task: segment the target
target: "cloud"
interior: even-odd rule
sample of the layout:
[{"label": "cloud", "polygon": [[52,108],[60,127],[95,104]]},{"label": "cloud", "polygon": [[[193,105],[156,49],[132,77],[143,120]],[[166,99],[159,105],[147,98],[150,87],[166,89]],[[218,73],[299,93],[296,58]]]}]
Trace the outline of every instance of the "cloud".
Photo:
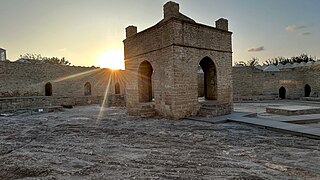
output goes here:
[{"label": "cloud", "polygon": [[264,46],[259,46],[261,47],[254,48],[250,48],[249,47],[248,52],[255,52],[264,51],[265,50]]},{"label": "cloud", "polygon": [[303,25],[291,24],[293,25],[290,25],[286,27],[286,31],[291,32],[301,29],[307,28],[307,26]]},{"label": "cloud", "polygon": [[302,32],[304,33],[299,33],[300,36],[307,36],[313,34],[309,32]]}]

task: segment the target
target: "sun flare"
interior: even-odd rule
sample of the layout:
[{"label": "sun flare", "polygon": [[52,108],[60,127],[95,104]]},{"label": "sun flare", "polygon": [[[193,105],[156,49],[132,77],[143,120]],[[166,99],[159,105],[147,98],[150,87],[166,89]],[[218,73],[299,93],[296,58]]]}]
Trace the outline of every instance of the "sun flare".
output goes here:
[{"label": "sun flare", "polygon": [[124,56],[122,51],[120,50],[109,50],[101,54],[98,58],[98,63],[99,67],[104,68],[109,68],[114,70],[123,69],[124,69]]}]

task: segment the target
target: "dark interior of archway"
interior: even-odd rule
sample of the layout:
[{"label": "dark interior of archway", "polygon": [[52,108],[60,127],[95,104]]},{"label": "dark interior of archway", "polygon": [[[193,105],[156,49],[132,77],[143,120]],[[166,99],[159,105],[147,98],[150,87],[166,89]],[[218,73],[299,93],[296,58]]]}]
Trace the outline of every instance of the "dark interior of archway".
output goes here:
[{"label": "dark interior of archway", "polygon": [[279,97],[282,99],[286,99],[286,89],[283,87],[282,86],[279,90]]},{"label": "dark interior of archway", "polygon": [[215,66],[213,62],[210,58],[206,57],[200,61],[200,65],[203,71],[204,75],[203,74],[204,88],[204,95],[206,100],[217,100],[217,83],[216,70]]},{"label": "dark interior of archway", "polygon": [[305,85],[304,91],[305,93],[305,97],[310,97],[311,92],[311,88],[310,85],[306,84],[308,85]]},{"label": "dark interior of archway", "polygon": [[146,61],[145,61],[140,64],[140,65],[138,73],[138,82],[139,98],[139,102],[151,102],[152,100],[152,77],[153,69],[150,63]]},{"label": "dark interior of archway", "polygon": [[52,96],[52,84],[50,83],[46,83],[45,86],[45,96]]}]

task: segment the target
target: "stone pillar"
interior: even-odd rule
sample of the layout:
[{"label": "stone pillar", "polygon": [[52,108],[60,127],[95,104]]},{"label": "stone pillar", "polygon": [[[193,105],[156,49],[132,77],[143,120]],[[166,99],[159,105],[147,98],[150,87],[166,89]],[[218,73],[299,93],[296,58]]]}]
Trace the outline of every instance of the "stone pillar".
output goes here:
[{"label": "stone pillar", "polygon": [[170,1],[168,2],[163,6],[164,10],[164,19],[168,19],[172,17],[179,17],[179,5],[180,4]]},{"label": "stone pillar", "polygon": [[137,34],[137,27],[135,26],[128,26],[126,29],[126,38],[130,37],[136,34]]},{"label": "stone pillar", "polygon": [[219,29],[223,30],[228,31],[228,20],[223,18],[221,18],[215,22],[217,30],[218,29]]},{"label": "stone pillar", "polygon": [[6,59],[6,50],[1,48],[0,49],[0,61],[5,61]]}]

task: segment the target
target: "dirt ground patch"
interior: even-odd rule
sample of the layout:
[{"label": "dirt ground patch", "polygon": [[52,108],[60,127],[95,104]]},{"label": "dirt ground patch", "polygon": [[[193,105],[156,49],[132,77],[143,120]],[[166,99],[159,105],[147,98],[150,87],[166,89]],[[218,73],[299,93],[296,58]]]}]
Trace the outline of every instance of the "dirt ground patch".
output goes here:
[{"label": "dirt ground patch", "polygon": [[127,116],[124,109],[114,108],[104,108],[101,114],[99,105],[91,105],[66,110],[62,112],[29,115],[25,114],[9,117],[0,117],[0,179],[111,179],[320,179],[320,141],[306,138],[289,135],[235,123],[211,124],[186,120],[176,121],[157,118],[153,119],[145,119]]}]

